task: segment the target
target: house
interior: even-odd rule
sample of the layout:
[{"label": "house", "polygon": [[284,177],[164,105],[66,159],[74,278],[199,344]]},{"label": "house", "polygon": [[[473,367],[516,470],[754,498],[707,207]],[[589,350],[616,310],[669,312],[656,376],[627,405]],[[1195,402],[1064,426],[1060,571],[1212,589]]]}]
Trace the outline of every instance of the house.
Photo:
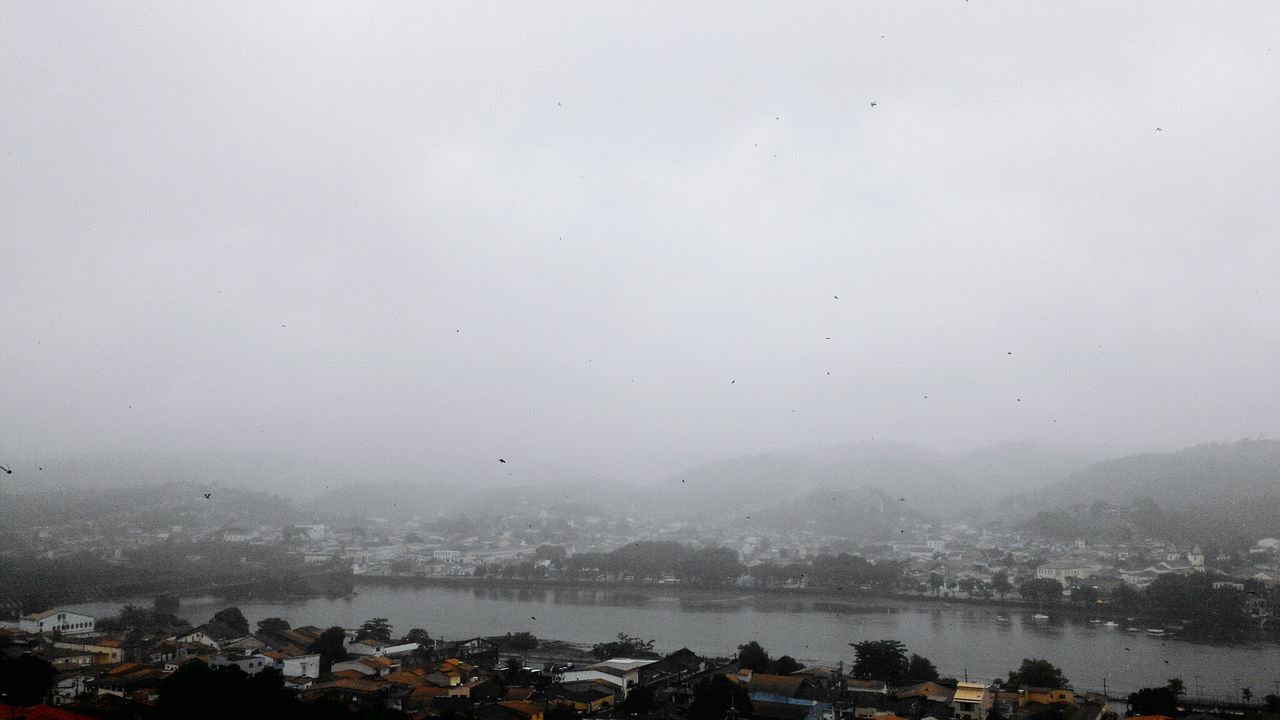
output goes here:
[{"label": "house", "polygon": [[527,701],[501,701],[499,702],[480,706],[475,709],[476,720],[544,720],[545,714],[541,703],[535,703]]},{"label": "house", "polygon": [[98,677],[96,683],[98,695],[115,695],[121,697],[129,697],[151,702],[157,697],[159,684],[164,675],[163,670],[135,663],[120,663]]},{"label": "house", "polygon": [[427,673],[425,677],[430,682],[438,687],[460,687],[476,677],[476,666],[454,658],[450,658],[441,662]]},{"label": "house", "polygon": [[266,655],[255,653],[246,655],[235,653],[213,655],[208,662],[209,667],[216,668],[231,666],[237,667],[249,675],[254,675],[266,669],[275,667],[275,661]]},{"label": "house", "polygon": [[1036,704],[1047,705],[1060,704],[1075,705],[1075,699],[1073,691],[1066,689],[1059,689],[1039,687],[1025,687],[1020,691],[1019,706],[1025,706],[1029,704]]},{"label": "house", "polygon": [[748,675],[745,684],[752,701],[795,698],[808,680],[804,677],[800,676],[765,674],[756,672]]},{"label": "house", "polygon": [[119,663],[124,660],[123,644],[120,640],[98,637],[73,638],[53,642],[54,647],[77,651],[90,652],[93,656],[93,664],[100,665]]},{"label": "house", "polygon": [[277,667],[286,678],[295,677],[318,678],[320,674],[321,660],[321,655],[317,653],[285,654],[280,651],[266,651],[262,653],[273,659]]},{"label": "house", "polygon": [[686,647],[684,647],[668,655],[641,668],[641,682],[646,685],[656,682],[687,677],[707,671],[710,667],[710,663]]},{"label": "house", "polygon": [[57,632],[64,636],[71,635],[84,635],[94,633],[95,619],[91,616],[62,609],[54,608],[43,612],[27,614],[21,617],[18,623],[19,630],[30,633],[38,634],[48,632]]},{"label": "house", "polygon": [[93,690],[93,679],[91,675],[72,671],[57,675],[52,689],[52,700],[55,705],[64,705],[73,702],[80,696]]},{"label": "house", "polygon": [[364,656],[341,662],[337,662],[332,665],[332,671],[336,673],[346,670],[352,670],[365,676],[378,677],[398,671],[400,667],[400,663],[385,657],[373,656]]},{"label": "house", "polygon": [[625,678],[612,673],[597,669],[584,669],[573,671],[567,671],[558,676],[561,684],[570,684],[588,682],[604,682],[615,688],[615,692],[620,699],[624,699],[632,686]]},{"label": "house", "polygon": [[928,681],[899,689],[894,695],[896,699],[916,699],[943,704],[951,703],[954,692],[948,687],[932,681]]},{"label": "house", "polygon": [[434,656],[440,659],[454,658],[488,670],[493,670],[497,665],[500,657],[498,644],[480,637],[465,640],[441,645],[437,647]]},{"label": "house", "polygon": [[0,702],[0,710],[5,718],[25,718],[29,720],[93,720],[92,716],[69,711],[46,704],[41,704],[24,707],[9,705]]},{"label": "house", "polygon": [[575,683],[558,686],[548,691],[548,700],[553,704],[587,714],[593,713],[613,705],[615,696],[612,686],[602,681]]},{"label": "house", "polygon": [[392,643],[376,640],[371,637],[359,640],[355,640],[346,645],[347,653],[354,655],[377,656],[401,656],[409,654],[417,650],[421,647],[419,643]]},{"label": "house", "polygon": [[811,702],[798,703],[794,702],[776,702],[764,700],[752,700],[753,717],[762,720],[820,720],[823,716],[823,706],[817,703]]},{"label": "house", "polygon": [[226,646],[246,636],[221,622],[214,621],[201,625],[182,635],[177,636],[175,640],[180,643],[198,643],[212,648],[216,650],[222,650]]},{"label": "house", "polygon": [[1100,567],[1072,562],[1058,562],[1037,566],[1036,573],[1036,579],[1050,579],[1058,581],[1065,586],[1069,579],[1083,579],[1100,572]]},{"label": "house", "polygon": [[872,693],[882,695],[888,695],[889,691],[888,684],[882,680],[863,679],[851,678],[846,681],[846,689],[851,692],[864,693]]},{"label": "house", "polygon": [[43,659],[48,662],[59,672],[79,669],[94,664],[95,655],[90,651],[77,649],[62,648],[55,646],[45,646],[35,650],[32,654]]},{"label": "house", "polygon": [[952,701],[956,717],[960,720],[985,720],[993,704],[993,698],[988,688],[981,683],[959,682],[956,687]]}]

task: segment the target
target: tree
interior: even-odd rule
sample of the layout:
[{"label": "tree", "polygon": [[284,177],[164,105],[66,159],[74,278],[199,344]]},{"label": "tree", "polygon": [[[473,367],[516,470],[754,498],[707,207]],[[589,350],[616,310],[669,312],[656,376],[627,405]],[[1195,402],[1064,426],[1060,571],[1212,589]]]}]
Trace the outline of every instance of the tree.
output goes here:
[{"label": "tree", "polygon": [[789,675],[804,669],[804,665],[788,655],[782,655],[773,662],[772,673],[780,675]]},{"label": "tree", "polygon": [[538,638],[528,631],[522,631],[514,633],[508,633],[507,638],[511,648],[518,651],[527,652],[536,649],[539,644]]},{"label": "tree", "polygon": [[945,583],[945,577],[940,573],[935,571],[929,573],[928,581],[930,589],[935,595],[939,594]]},{"label": "tree", "polygon": [[767,672],[771,665],[771,661],[768,652],[756,641],[751,641],[738,647],[738,653],[737,660],[740,668],[750,669],[757,672]]},{"label": "tree", "polygon": [[1013,591],[1013,585],[1009,580],[1007,571],[1001,570],[995,573],[991,582],[991,588],[998,596],[1000,601],[1003,601],[1007,593]]},{"label": "tree", "polygon": [[421,628],[411,628],[405,636],[405,641],[411,643],[416,643],[420,645],[427,646],[432,645],[432,640],[427,631]]},{"label": "tree", "polygon": [[1280,695],[1274,694],[1269,694],[1264,697],[1264,704],[1265,702],[1267,712],[1280,713]]},{"label": "tree", "polygon": [[1071,601],[1080,605],[1087,606],[1095,604],[1100,595],[1099,591],[1093,586],[1082,585],[1073,588],[1071,592]]},{"label": "tree", "polygon": [[1249,704],[1252,698],[1253,694],[1250,688],[1246,687],[1241,687],[1241,697],[1244,703]]},{"label": "tree", "polygon": [[1057,602],[1061,600],[1063,588],[1059,582],[1051,578],[1036,578],[1024,582],[1018,589],[1020,595],[1029,600],[1040,602]]},{"label": "tree", "polygon": [[524,668],[523,663],[518,656],[509,656],[504,665],[504,678],[507,683],[513,685],[517,684],[523,680],[524,676]]},{"label": "tree", "polygon": [[347,654],[345,650],[345,630],[339,626],[334,626],[322,632],[318,639],[309,646],[308,651],[312,653],[319,653],[321,657],[321,664],[323,672],[329,672],[333,662],[340,661],[347,659]]},{"label": "tree", "polygon": [[210,668],[202,662],[188,662],[161,682],[158,691],[158,717],[197,720],[212,720],[243,715],[246,708],[250,708],[254,717],[296,717],[304,714],[308,717],[317,717],[311,712],[302,713],[294,696],[283,688],[283,677],[277,669],[264,669],[251,677],[236,667]]},{"label": "tree", "polygon": [[1162,715],[1172,717],[1177,715],[1178,702],[1175,694],[1168,686],[1159,688],[1144,688],[1132,693],[1127,697],[1131,712],[1137,715]]},{"label": "tree", "polygon": [[1177,698],[1186,693],[1183,679],[1174,677],[1176,678],[1169,678],[1166,686]]},{"label": "tree", "polygon": [[23,655],[13,658],[0,655],[0,695],[4,695],[7,703],[22,706],[43,703],[52,688],[55,670],[51,664],[41,658],[30,655]]},{"label": "tree", "polygon": [[657,658],[658,656],[653,650],[654,640],[645,641],[635,637],[629,636],[624,633],[618,633],[616,640],[608,643],[600,643],[593,646],[591,652],[593,656],[600,660],[604,660],[613,657],[646,658]]},{"label": "tree", "polygon": [[249,635],[249,623],[239,608],[233,607],[224,608],[213,615],[212,621],[221,623],[229,627],[241,635]]},{"label": "tree", "polygon": [[1048,661],[1041,659],[1030,658],[1023,660],[1019,668],[1009,672],[1008,680],[1006,684],[1015,688],[1028,686],[1054,688],[1070,688],[1069,682],[1063,675],[1061,670]]},{"label": "tree", "polygon": [[850,643],[855,649],[855,661],[852,668],[852,673],[856,678],[883,680],[891,684],[899,684],[904,678],[908,668],[908,660],[905,646],[900,642],[893,640],[879,640]]},{"label": "tree", "polygon": [[290,623],[282,618],[272,617],[258,621],[257,626],[258,633],[272,633],[276,634],[286,632],[291,629]]},{"label": "tree", "polygon": [[920,655],[914,653],[910,655],[905,676],[906,679],[915,682],[935,681],[939,679],[939,674],[935,665],[928,659]]},{"label": "tree", "polygon": [[376,617],[365,621],[357,632],[356,636],[356,640],[371,639],[383,642],[390,642],[392,635],[392,627],[386,618],[382,617]]},{"label": "tree", "polygon": [[617,708],[630,715],[646,714],[657,706],[655,697],[656,693],[653,687],[641,685],[632,688],[623,702]]},{"label": "tree", "polygon": [[745,688],[730,680],[724,674],[716,673],[712,678],[699,684],[694,690],[694,698],[687,715],[688,720],[725,720],[726,714],[731,707],[739,718],[752,718],[754,713],[753,705]]}]

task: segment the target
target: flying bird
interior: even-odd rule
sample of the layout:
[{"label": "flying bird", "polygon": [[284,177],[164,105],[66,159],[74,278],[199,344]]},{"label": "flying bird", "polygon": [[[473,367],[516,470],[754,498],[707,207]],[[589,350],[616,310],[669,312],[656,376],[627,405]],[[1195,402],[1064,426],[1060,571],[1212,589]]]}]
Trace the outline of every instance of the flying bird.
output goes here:
[{"label": "flying bird", "polygon": [[877,106],[877,102],[873,101],[870,104],[871,107],[875,107]]},{"label": "flying bird", "polygon": [[498,459],[499,463],[506,464],[506,463],[505,459],[501,458]]},{"label": "flying bird", "polygon": [[206,499],[210,499],[211,495],[211,493],[203,493],[203,497]]},{"label": "flying bird", "polygon": [[731,380],[731,384],[735,384],[736,382],[736,380]]},{"label": "flying bird", "polygon": [[7,474],[12,474],[13,471],[8,467],[4,466],[0,466],[0,470],[2,470]]},{"label": "flying bird", "polygon": [[1160,127],[1158,127],[1154,129],[1157,132],[1162,132],[1162,128]]}]

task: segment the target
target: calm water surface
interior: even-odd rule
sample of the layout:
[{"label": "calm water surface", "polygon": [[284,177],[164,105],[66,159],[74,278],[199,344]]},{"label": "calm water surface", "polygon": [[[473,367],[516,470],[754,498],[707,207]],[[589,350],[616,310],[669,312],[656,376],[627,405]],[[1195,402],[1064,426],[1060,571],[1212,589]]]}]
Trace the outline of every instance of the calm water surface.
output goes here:
[{"label": "calm water surface", "polygon": [[[719,595],[673,591],[666,595],[577,588],[395,587],[360,585],[356,597],[285,602],[237,602],[251,623],[275,615],[297,625],[356,627],[371,616],[387,617],[399,633],[418,626],[438,637],[457,638],[527,630],[540,637],[590,644],[611,639],[619,632],[654,640],[659,651],[686,646],[705,655],[731,655],[739,644],[756,639],[774,656],[789,654],[808,664],[853,660],[848,643],[871,639],[895,639],[932,660],[944,675],[986,680],[1001,677],[1027,657],[1047,658],[1060,667],[1077,688],[1102,689],[1104,678],[1112,692],[1164,684],[1169,677],[1182,677],[1189,692],[1238,696],[1240,687],[1250,687],[1256,697],[1280,690],[1280,644],[1266,641],[1231,645],[1211,645],[1106,628],[1083,619],[1053,616],[1047,621],[1033,621],[1030,611],[964,606],[945,609],[931,603],[881,600],[827,600],[727,592]],[[184,598],[180,615],[197,624],[230,603],[210,598]],[[113,614],[124,602],[77,606],[93,615]],[[134,604],[149,605],[151,599],[136,599]]]}]

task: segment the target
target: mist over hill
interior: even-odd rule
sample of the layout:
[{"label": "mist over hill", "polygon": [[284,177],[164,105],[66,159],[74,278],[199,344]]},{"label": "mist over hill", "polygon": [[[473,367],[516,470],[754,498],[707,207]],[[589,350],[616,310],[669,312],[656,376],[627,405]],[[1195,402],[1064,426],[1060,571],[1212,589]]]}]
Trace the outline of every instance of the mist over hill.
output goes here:
[{"label": "mist over hill", "polygon": [[1280,493],[1280,440],[1241,440],[1229,443],[1207,443],[1172,452],[1136,454],[1097,462],[1040,491],[1012,499],[1016,502],[1066,505],[1098,501],[1129,502],[1139,498],[1150,498],[1165,508],[1181,510],[1226,501],[1268,496]]},{"label": "mist over hill", "polygon": [[[1021,516],[1026,527],[1034,533],[1068,538],[1090,536],[1117,537],[1139,534],[1187,544],[1195,543],[1218,548],[1242,549],[1262,537],[1280,536],[1280,440],[1242,440],[1229,443],[1209,443],[1167,453],[1144,453],[1095,463],[1043,490],[1011,496],[1004,504],[1005,511]],[[1114,510],[1099,514],[1099,502]]]},{"label": "mist over hill", "polygon": [[[439,481],[350,483],[332,488],[312,499],[307,505],[319,512],[397,518],[453,513],[474,516],[537,513],[568,502],[586,505],[624,516],[672,519],[711,524],[732,523],[749,515],[761,522],[781,524],[809,499],[829,492],[843,504],[860,503],[879,508],[883,497],[920,515],[943,515],[958,507],[979,508],[992,505],[1006,493],[1046,487],[1082,468],[1105,451],[1098,448],[1068,449],[1025,443],[1006,443],[952,456],[911,445],[877,440],[828,446],[810,446],[786,451],[722,459],[697,465],[657,483],[641,485],[579,475],[576,479],[538,483],[528,482],[475,487],[461,478]],[[523,467],[513,464],[513,475],[529,476]]]}]

